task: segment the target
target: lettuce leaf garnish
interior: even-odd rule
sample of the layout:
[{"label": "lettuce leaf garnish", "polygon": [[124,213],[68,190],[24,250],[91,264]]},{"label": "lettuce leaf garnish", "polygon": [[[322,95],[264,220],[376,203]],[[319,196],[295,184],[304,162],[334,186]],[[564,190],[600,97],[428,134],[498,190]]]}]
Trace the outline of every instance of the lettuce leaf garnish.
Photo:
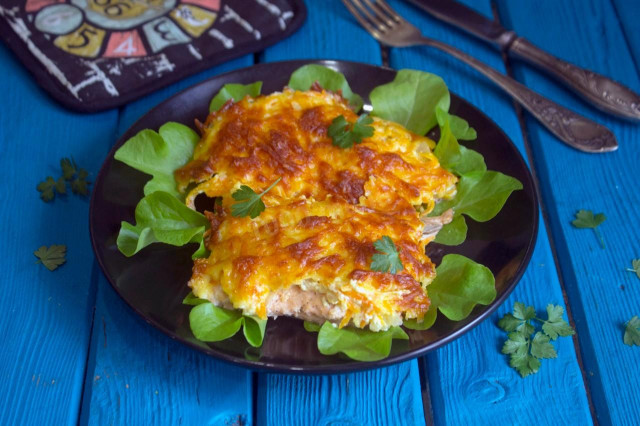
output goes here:
[{"label": "lettuce leaf garnish", "polygon": [[146,196],[137,204],[135,211],[136,225],[123,221],[117,240],[118,249],[127,257],[132,256],[145,247],[157,241],[175,246],[181,246],[191,243],[198,243],[199,247],[192,257],[203,257],[206,252],[203,239],[205,230],[211,225],[204,215],[188,207],[180,200],[171,194],[163,191],[158,191]]},{"label": "lettuce leaf garnish", "polygon": [[359,361],[375,361],[386,358],[389,354],[391,349],[393,339],[408,340],[409,338],[405,331],[398,327],[392,327],[385,331],[373,332],[367,329],[361,329],[353,327],[345,327],[341,329],[330,322],[326,321],[322,326],[314,323],[305,321],[304,326],[307,331],[318,332],[317,346],[319,351],[325,355],[332,355],[342,352],[350,358]]},{"label": "lettuce leaf garnish", "polygon": [[341,73],[326,67],[315,64],[311,64],[300,67],[291,74],[288,86],[293,89],[300,91],[305,91],[310,89],[313,83],[317,82],[323,88],[334,92],[341,91],[342,95],[349,103],[355,112],[359,111],[363,105],[362,97],[357,94],[353,93],[344,75]]},{"label": "lettuce leaf garnish", "polygon": [[147,182],[144,188],[144,194],[149,195],[156,191],[163,191],[183,200],[182,195],[178,192],[176,182],[173,175],[174,171],[188,162],[192,157],[195,146],[200,138],[192,129],[179,123],[169,122],[161,126],[158,133],[149,129],[142,130],[129,140],[115,152],[114,158],[123,162],[133,168],[153,176],[151,180]]},{"label": "lettuce leaf garnish", "polygon": [[423,321],[419,322],[412,320],[405,321],[403,325],[409,329],[424,330],[430,328],[436,320],[438,310],[450,320],[459,321],[466,318],[477,304],[488,305],[496,298],[495,279],[491,271],[486,267],[458,254],[449,254],[444,256],[441,263],[436,269],[436,279],[426,288],[431,301],[431,305]]},{"label": "lettuce leaf garnish", "polygon": [[229,83],[231,84],[225,84],[211,101],[209,107],[210,112],[216,111],[222,107],[229,99],[233,99],[236,102],[240,101],[246,96],[256,97],[261,94],[262,82],[257,80],[256,82],[246,85]]},{"label": "lettuce leaf garnish", "polygon": [[373,109],[371,114],[387,120],[395,122],[420,135],[424,135],[437,124],[436,111],[437,106],[448,112],[450,101],[450,95],[447,87],[442,78],[434,74],[413,70],[399,70],[392,82],[377,87],[372,90],[369,96]]},{"label": "lettuce leaf garnish", "polygon": [[267,320],[263,320],[257,317],[243,315],[240,310],[230,310],[215,306],[210,302],[206,300],[198,298],[191,293],[182,301],[185,304],[194,306],[191,310],[189,315],[190,327],[195,337],[199,340],[206,342],[214,342],[224,340],[231,337],[237,333],[242,326],[243,333],[248,343],[254,347],[261,347],[265,332]]}]

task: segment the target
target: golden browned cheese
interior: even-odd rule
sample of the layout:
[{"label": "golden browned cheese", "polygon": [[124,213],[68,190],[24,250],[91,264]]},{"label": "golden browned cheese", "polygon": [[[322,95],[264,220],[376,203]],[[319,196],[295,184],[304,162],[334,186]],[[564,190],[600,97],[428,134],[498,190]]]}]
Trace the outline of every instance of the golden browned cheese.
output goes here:
[{"label": "golden browned cheese", "polygon": [[[205,242],[211,253],[208,259],[196,259],[190,284],[196,296],[221,304],[221,298],[245,313],[267,318],[269,296],[295,285],[319,295],[324,306],[338,308],[340,327],[349,324],[379,330],[401,324],[403,318],[422,318],[429,308],[426,286],[435,278],[435,268],[424,252],[429,238],[424,236],[420,216],[432,210],[436,200],[454,196],[456,178],[441,167],[432,152],[434,142],[408,131],[398,124],[374,118],[374,135],[347,149],[334,146],[326,131],[334,118],[342,114],[351,123],[358,118],[340,95],[326,91],[285,91],[226,104],[208,117],[202,128],[203,136],[196,148],[193,160],[175,173],[181,191],[191,187],[185,202],[193,208],[196,195],[203,193],[210,197],[221,197],[223,206],[208,214],[212,226]],[[262,198],[267,208],[256,219],[231,217],[232,193],[244,184],[259,193],[280,177],[281,181]],[[371,271],[370,266],[375,249],[373,243],[385,235],[391,238],[398,249],[404,269],[396,274]]]}]

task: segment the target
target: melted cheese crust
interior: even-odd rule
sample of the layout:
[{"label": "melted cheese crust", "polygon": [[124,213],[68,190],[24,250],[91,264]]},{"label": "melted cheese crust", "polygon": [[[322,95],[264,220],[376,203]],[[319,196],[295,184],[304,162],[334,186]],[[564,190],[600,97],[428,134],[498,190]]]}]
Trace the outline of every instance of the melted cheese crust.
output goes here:
[{"label": "melted cheese crust", "polygon": [[[203,136],[195,150],[193,160],[175,173],[181,191],[191,187],[185,202],[193,208],[195,197],[202,193],[212,198],[221,197],[222,205],[208,215],[212,225],[205,242],[211,253],[208,259],[196,259],[189,284],[196,296],[207,298],[220,305],[231,305],[247,314],[267,318],[269,297],[294,285],[318,294],[324,306],[337,309],[340,318],[325,318],[343,325],[349,324],[379,330],[402,323],[402,317],[421,319],[429,308],[426,287],[435,277],[435,267],[424,253],[429,239],[423,236],[423,224],[419,217],[432,210],[437,200],[454,196],[457,178],[441,167],[432,152],[434,141],[411,133],[398,124],[374,118],[374,135],[346,150],[334,146],[326,131],[334,118],[342,114],[351,123],[358,118],[340,95],[326,91],[285,91],[228,104],[210,115],[202,127]],[[283,179],[262,198],[267,208],[256,219],[231,217],[232,193],[242,185],[248,185],[258,194],[279,177]],[[393,239],[405,269],[397,274],[370,271],[369,267],[375,250],[373,242],[385,235]],[[310,318],[303,313],[299,317]]]}]

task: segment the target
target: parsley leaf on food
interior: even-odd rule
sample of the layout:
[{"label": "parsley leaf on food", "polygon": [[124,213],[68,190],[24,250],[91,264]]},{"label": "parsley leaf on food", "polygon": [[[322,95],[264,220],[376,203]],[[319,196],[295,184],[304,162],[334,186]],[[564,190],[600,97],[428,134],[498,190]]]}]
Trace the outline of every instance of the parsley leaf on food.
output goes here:
[{"label": "parsley leaf on food", "polygon": [[640,278],[640,259],[636,259],[632,260],[632,268],[626,268],[626,271],[633,272],[637,275],[638,278]]},{"label": "parsley leaf on food", "polygon": [[571,222],[575,227],[580,228],[592,228],[597,237],[600,244],[603,249],[605,248],[605,244],[602,236],[598,231],[597,227],[606,220],[606,216],[602,213],[595,214],[591,211],[587,210],[579,210],[576,214],[576,218]]},{"label": "parsley leaf on food", "polygon": [[232,205],[231,208],[231,214],[235,217],[244,217],[248,216],[253,219],[259,216],[261,212],[265,210],[265,205],[261,198],[277,184],[281,180],[281,176],[266,189],[262,193],[258,194],[251,188],[247,185],[243,185],[237,190],[233,192],[232,197],[239,202]]},{"label": "parsley leaf on food", "polygon": [[633,316],[627,323],[625,328],[624,339],[624,344],[631,346],[635,345],[636,346],[640,346],[640,318],[637,316]]},{"label": "parsley leaf on food", "polygon": [[55,270],[61,265],[66,262],[65,256],[66,252],[66,245],[53,245],[49,247],[41,246],[38,250],[34,251],[34,255],[39,259],[36,263],[42,263],[45,267],[51,271]]},{"label": "parsley leaf on food", "polygon": [[[563,318],[564,309],[560,306],[549,304],[546,309],[548,316],[547,320],[542,320],[536,316],[535,309],[531,306],[526,306],[520,302],[515,302],[513,314],[507,314],[498,322],[498,326],[509,333],[507,341],[503,344],[502,353],[510,355],[510,366],[514,368],[524,377],[537,372],[541,364],[539,359],[554,358],[558,357],[556,351],[551,341],[556,340],[558,336],[571,336],[575,332]],[[542,324],[542,332],[536,330],[533,320]]]},{"label": "parsley leaf on food", "polygon": [[355,123],[352,124],[347,121],[345,117],[341,115],[336,117],[332,122],[328,129],[328,134],[332,139],[333,145],[342,148],[351,148],[356,143],[361,143],[364,138],[373,136],[374,128],[369,125],[373,123],[373,119],[366,114],[362,114],[358,118]]},{"label": "parsley leaf on food", "polygon": [[371,270],[381,272],[388,272],[395,274],[404,269],[404,267],[400,259],[399,254],[395,245],[391,238],[387,236],[384,236],[374,242],[374,246],[379,253],[375,253],[372,257],[372,261],[370,267]]}]

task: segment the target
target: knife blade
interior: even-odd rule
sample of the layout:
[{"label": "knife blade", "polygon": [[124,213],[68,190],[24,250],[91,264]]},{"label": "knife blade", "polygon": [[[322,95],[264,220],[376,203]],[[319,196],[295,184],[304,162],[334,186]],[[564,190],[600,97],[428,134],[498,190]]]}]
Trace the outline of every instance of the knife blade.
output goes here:
[{"label": "knife blade", "polygon": [[452,25],[460,28],[486,41],[497,44],[502,49],[507,48],[517,37],[514,31],[509,31],[503,27],[497,22],[489,19],[472,9],[460,3],[450,0],[408,0],[409,2],[426,11],[437,18]]},{"label": "knife blade", "polygon": [[584,99],[603,111],[628,119],[636,121],[640,120],[640,96],[625,86],[606,77],[562,60],[548,53],[514,32],[506,29],[496,22],[486,17],[463,4],[453,0],[407,0],[413,4],[441,20],[466,31],[473,35],[496,45],[503,51],[531,63],[566,85]]}]

